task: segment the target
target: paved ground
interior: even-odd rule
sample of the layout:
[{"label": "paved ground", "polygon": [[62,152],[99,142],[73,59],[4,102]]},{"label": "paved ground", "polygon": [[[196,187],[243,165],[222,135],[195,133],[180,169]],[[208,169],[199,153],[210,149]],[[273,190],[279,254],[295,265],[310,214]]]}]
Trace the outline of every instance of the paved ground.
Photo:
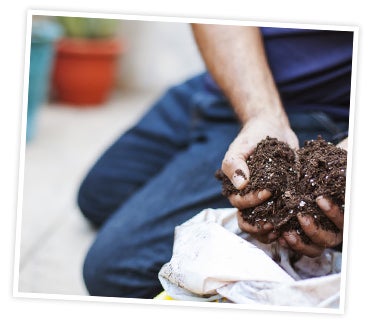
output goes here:
[{"label": "paved ground", "polygon": [[82,216],[76,206],[75,198],[78,186],[86,171],[105,147],[124,130],[131,126],[143,113],[151,102],[158,96],[160,92],[126,92],[118,97],[114,97],[104,106],[99,108],[79,109],[58,104],[48,104],[43,107],[40,114],[37,134],[33,140],[27,144],[25,153],[24,184],[19,274],[19,292],[73,295],[87,295],[81,276],[81,268],[85,254],[94,237],[95,232]]}]

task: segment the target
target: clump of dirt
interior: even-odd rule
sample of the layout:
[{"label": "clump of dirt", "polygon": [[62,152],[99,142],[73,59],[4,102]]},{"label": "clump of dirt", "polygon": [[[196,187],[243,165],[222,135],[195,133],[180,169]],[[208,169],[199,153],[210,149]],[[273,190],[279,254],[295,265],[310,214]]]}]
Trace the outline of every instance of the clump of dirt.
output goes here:
[{"label": "clump of dirt", "polygon": [[258,144],[253,154],[246,160],[250,171],[250,181],[246,188],[240,191],[235,188],[227,177],[220,169],[214,174],[222,183],[222,194],[227,197],[233,194],[243,195],[250,192],[255,192],[266,189],[272,193],[272,197],[265,202],[255,207],[240,210],[241,215],[244,220],[253,225],[259,225],[261,221],[272,223],[275,230],[280,232],[294,230],[299,233],[303,241],[308,244],[310,240],[303,232],[297,219],[298,213],[311,215],[319,226],[323,229],[338,232],[337,228],[324,214],[317,205],[315,199],[321,195],[326,196],[339,206],[341,211],[344,211],[347,155],[346,151],[319,137],[315,140],[306,141],[302,148],[296,151],[292,150],[287,144],[274,138],[267,137]]}]

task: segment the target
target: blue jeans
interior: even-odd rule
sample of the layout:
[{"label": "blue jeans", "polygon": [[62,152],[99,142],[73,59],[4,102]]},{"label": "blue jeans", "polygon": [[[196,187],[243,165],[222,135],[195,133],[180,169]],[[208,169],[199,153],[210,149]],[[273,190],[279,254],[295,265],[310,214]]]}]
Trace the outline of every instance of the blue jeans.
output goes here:
[{"label": "blue jeans", "polygon": [[[157,276],[162,265],[171,259],[175,225],[179,225],[205,208],[218,208],[232,206],[221,194],[221,184],[214,177],[215,171],[220,168],[223,157],[229,145],[239,132],[240,125],[225,97],[205,87],[204,75],[200,75],[168,90],[136,125],[120,137],[100,158],[92,168],[82,183],[78,195],[78,204],[83,214],[95,225],[99,228],[98,234],[85,259],[83,273],[86,286],[91,295],[136,298],[151,298],[158,294],[162,289]],[[316,137],[319,133],[329,140],[340,127],[335,127],[330,132],[325,125],[306,112],[290,116],[291,123],[295,128],[295,132],[302,138],[301,142]]]}]

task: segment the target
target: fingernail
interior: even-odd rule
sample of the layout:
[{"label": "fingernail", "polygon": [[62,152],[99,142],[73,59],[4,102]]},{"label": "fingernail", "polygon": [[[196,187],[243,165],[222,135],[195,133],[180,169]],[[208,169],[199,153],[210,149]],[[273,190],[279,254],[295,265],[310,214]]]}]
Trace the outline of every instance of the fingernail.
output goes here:
[{"label": "fingernail", "polygon": [[258,192],[257,197],[258,199],[263,200],[266,198],[267,198],[268,192],[267,190],[262,190]]},{"label": "fingernail", "polygon": [[244,185],[246,182],[245,178],[243,176],[239,175],[234,175],[233,178],[233,183],[236,189],[240,189],[244,187]]},{"label": "fingernail", "polygon": [[311,222],[310,218],[306,216],[302,216],[304,222],[304,226],[308,226],[312,223]]},{"label": "fingernail", "polygon": [[263,229],[265,230],[269,230],[273,228],[273,224],[269,222],[267,222],[263,225]]},{"label": "fingernail", "polygon": [[331,206],[329,201],[322,197],[318,197],[317,199],[318,203],[318,205],[323,211],[327,212],[331,210]]},{"label": "fingernail", "polygon": [[292,245],[295,245],[297,241],[296,237],[292,234],[289,234],[287,237],[287,242]]},{"label": "fingernail", "polygon": [[311,223],[310,217],[302,214],[300,213],[298,213],[297,216],[298,219],[302,221],[301,224],[303,224],[305,226],[309,226]]}]

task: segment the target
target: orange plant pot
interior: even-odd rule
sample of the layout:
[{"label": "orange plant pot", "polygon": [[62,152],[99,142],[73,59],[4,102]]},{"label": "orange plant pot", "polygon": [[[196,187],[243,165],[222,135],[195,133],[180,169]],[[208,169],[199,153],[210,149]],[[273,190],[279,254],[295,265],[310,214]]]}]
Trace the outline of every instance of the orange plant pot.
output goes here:
[{"label": "orange plant pot", "polygon": [[123,53],[122,41],[117,39],[99,40],[64,38],[58,42],[56,49],[56,56],[52,80],[54,96],[58,101],[75,105],[97,105],[106,101],[113,87],[116,80],[116,75],[119,56]]}]

